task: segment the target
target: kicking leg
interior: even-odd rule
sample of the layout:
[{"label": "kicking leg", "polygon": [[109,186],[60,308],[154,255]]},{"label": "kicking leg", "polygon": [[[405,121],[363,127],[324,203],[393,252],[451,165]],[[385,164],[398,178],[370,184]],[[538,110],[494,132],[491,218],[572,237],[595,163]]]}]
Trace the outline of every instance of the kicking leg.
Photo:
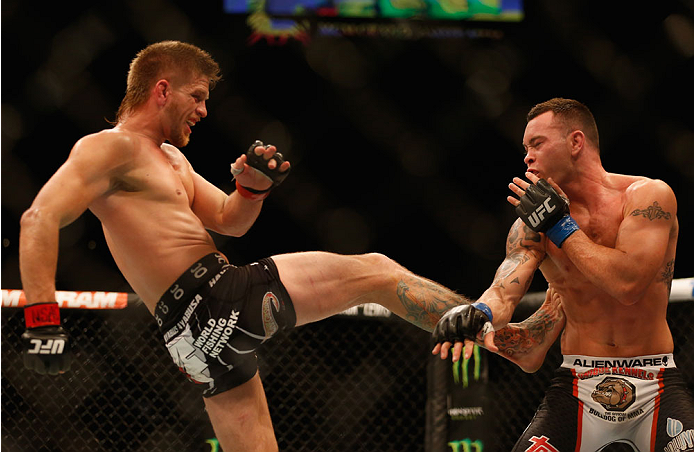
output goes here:
[{"label": "kicking leg", "polygon": [[442,314],[452,307],[469,302],[466,298],[430,280],[414,274],[384,255],[375,253],[360,255],[343,255],[321,252],[309,252],[272,256],[276,265],[282,282],[291,296],[297,316],[297,326],[323,319],[357,305],[365,303],[377,303],[417,326],[431,332]]},{"label": "kicking leg", "polygon": [[252,379],[240,386],[208,398],[204,398],[206,408],[216,435],[224,452],[273,452],[278,450],[277,444],[263,387],[258,372]]},{"label": "kicking leg", "polygon": [[[323,319],[362,303],[377,303],[424,330],[432,331],[442,314],[451,308],[472,301],[467,298],[423,277],[414,274],[391,259],[381,254],[374,253],[362,255],[342,255],[320,252],[310,252],[273,256],[281,279],[292,299],[297,316],[297,326]],[[538,311],[521,323],[511,324],[495,333],[495,344],[499,349],[500,355],[515,363],[527,372],[534,372],[541,366],[547,352],[562,330],[565,320],[559,296],[550,288],[545,301]]]}]

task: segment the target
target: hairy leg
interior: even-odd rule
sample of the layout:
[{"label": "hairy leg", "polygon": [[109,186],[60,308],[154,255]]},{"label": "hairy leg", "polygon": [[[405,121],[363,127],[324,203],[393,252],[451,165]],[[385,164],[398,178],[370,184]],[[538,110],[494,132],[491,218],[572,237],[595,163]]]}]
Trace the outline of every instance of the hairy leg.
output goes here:
[{"label": "hairy leg", "polygon": [[[282,281],[292,298],[297,315],[297,326],[323,319],[362,303],[377,303],[424,330],[432,331],[441,316],[452,307],[472,301],[430,280],[414,274],[386,256],[377,253],[347,256],[321,252],[309,252],[273,256]],[[561,332],[565,322],[560,297],[550,287],[543,305],[531,316],[522,322],[510,324],[495,333],[495,344],[499,349],[499,354],[513,362],[527,372],[534,372],[540,368],[549,349]]]},{"label": "hairy leg", "polygon": [[549,349],[562,331],[566,321],[565,315],[561,306],[561,298],[551,286],[547,291],[545,300],[538,310],[522,322],[509,324],[504,328],[495,332],[494,343],[499,349],[499,354],[515,363],[526,372],[531,373],[536,371],[540,368]]},{"label": "hairy leg", "polygon": [[259,375],[257,373],[252,379],[242,385],[204,400],[206,408],[216,435],[222,448],[226,452],[273,452],[278,450],[277,444],[264,391]]},{"label": "hairy leg", "polygon": [[308,252],[273,256],[281,279],[293,301],[297,316],[297,325],[313,322],[341,312],[353,306],[365,303],[377,303],[424,330],[432,331],[442,314],[452,307],[469,302],[466,298],[430,280],[414,274],[386,256],[375,253],[360,255],[343,255],[321,252]]}]

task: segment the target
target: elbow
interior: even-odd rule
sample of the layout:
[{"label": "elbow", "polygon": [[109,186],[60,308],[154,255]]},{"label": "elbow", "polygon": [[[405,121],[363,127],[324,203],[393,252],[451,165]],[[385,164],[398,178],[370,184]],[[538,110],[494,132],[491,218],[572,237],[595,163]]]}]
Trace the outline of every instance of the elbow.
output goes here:
[{"label": "elbow", "polygon": [[617,287],[615,293],[612,294],[619,302],[621,304],[625,306],[632,306],[642,299],[648,286],[642,282],[646,280],[646,278],[642,278],[642,279],[624,283]]},{"label": "elbow", "polygon": [[232,237],[241,237],[245,235],[251,227],[240,227],[218,226],[210,229],[219,234]]},{"label": "elbow", "polygon": [[228,233],[226,234],[232,237],[240,237],[244,236],[249,229],[246,229],[242,230],[235,230],[231,231]]},{"label": "elbow", "polygon": [[221,214],[207,220],[208,221],[203,220],[203,225],[205,228],[221,235],[233,237],[241,237],[247,233],[252,225],[237,221],[233,221],[233,219],[226,218]]},{"label": "elbow", "polygon": [[41,210],[37,208],[32,206],[23,213],[20,219],[20,229],[26,229],[39,222],[41,218]]},{"label": "elbow", "polygon": [[234,237],[241,237],[245,235],[251,228],[252,224],[236,224],[227,228],[226,235]]},{"label": "elbow", "polygon": [[535,373],[542,367],[543,361],[535,360],[531,361],[518,363],[517,364],[521,369],[522,371],[526,373],[531,374]]}]

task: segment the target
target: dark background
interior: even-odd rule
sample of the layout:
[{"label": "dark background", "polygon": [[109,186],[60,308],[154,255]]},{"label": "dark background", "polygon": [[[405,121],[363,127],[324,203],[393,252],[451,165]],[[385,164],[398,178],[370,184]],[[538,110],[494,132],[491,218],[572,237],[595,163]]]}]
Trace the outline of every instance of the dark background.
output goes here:
[{"label": "dark background", "polygon": [[[694,174],[693,56],[694,52],[694,1],[688,0],[606,6],[604,1],[527,0],[525,21],[505,24],[461,24],[455,26],[496,30],[499,39],[396,39],[372,37],[326,37],[315,35],[306,44],[291,39],[282,46],[263,39],[250,46],[246,17],[222,14],[221,2],[129,1],[77,6],[67,2],[4,1],[2,7],[2,288],[21,288],[18,267],[18,220],[40,188],[65,159],[76,139],[109,126],[125,90],[126,71],[135,53],[153,41],[180,39],[206,48],[220,64],[225,78],[211,94],[208,118],[197,125],[185,153],[198,172],[225,191],[232,190],[228,165],[257,138],[275,144],[293,163],[292,175],[268,200],[254,228],[242,238],[214,237],[233,263],[242,264],[272,254],[309,250],[326,250],[344,253],[382,252],[414,271],[475,298],[485,290],[504,255],[505,236],[516,215],[505,200],[511,178],[524,172],[521,142],[527,109],[554,96],[576,98],[591,107],[599,126],[604,166],[608,171],[659,178],[668,182],[678,196],[681,229],[675,278],[694,276],[691,228],[694,210],[689,197]],[[62,231],[57,289],[131,291],[109,254],[98,222],[90,212]],[[530,290],[541,290],[546,284],[539,275]]]},{"label": "dark background", "polygon": [[[38,2],[2,0],[2,273],[2,289],[21,288],[18,266],[19,219],[41,187],[66,158],[76,139],[108,127],[124,93],[127,68],[135,53],[155,40],[180,39],[203,47],[220,63],[224,76],[208,103],[209,117],[197,125],[185,153],[198,172],[226,191],[233,189],[227,166],[257,138],[275,144],[293,163],[292,175],[269,197],[255,226],[242,238],[214,237],[222,250],[237,265],[282,252],[326,250],[344,253],[382,252],[414,271],[475,298],[486,289],[504,255],[505,236],[516,215],[505,200],[510,179],[523,173],[521,141],[528,109],[555,96],[579,99],[591,108],[599,125],[604,167],[609,171],[664,179],[679,197],[680,236],[675,278],[693,277],[691,185],[694,180],[694,1],[625,2],[533,0],[526,1],[526,19],[518,24],[448,23],[471,36],[476,28],[497,38],[417,39],[312,37],[306,44],[290,39],[283,46],[263,39],[250,46],[246,17],[223,15],[220,1],[187,2],[167,0],[107,2]],[[84,450],[123,450],[122,444],[173,444],[174,433],[203,446],[206,421],[200,400],[159,386],[186,383],[173,370],[163,347],[154,337],[154,323],[141,305],[118,311],[63,313],[77,353],[73,371],[46,383],[23,372],[18,352],[23,320],[19,310],[3,310],[3,442],[60,444],[85,443]],[[291,331],[269,344],[261,366],[281,448],[298,438],[314,450],[327,450],[317,434],[351,441],[362,424],[375,436],[391,430],[404,445],[423,443],[427,332],[396,324],[390,334],[362,320],[351,330],[340,317]],[[88,212],[62,232],[57,289],[131,291],[109,255],[98,220]],[[558,350],[532,378],[505,361],[490,375],[511,388],[493,387],[501,404],[498,429],[512,445],[529,420],[559,359]],[[669,320],[676,337],[676,356],[690,357],[691,316],[670,310]],[[364,400],[393,409],[380,416],[360,405],[333,430],[316,429],[317,424]],[[302,423],[286,412],[303,403],[312,419]],[[126,415],[102,422],[113,400]],[[183,413],[160,400],[179,397]],[[335,410],[320,389],[343,401]],[[538,274],[530,290],[542,290],[546,283]],[[358,376],[367,382],[345,394]],[[351,442],[331,450],[356,450]],[[376,346],[389,346],[406,356]]]}]

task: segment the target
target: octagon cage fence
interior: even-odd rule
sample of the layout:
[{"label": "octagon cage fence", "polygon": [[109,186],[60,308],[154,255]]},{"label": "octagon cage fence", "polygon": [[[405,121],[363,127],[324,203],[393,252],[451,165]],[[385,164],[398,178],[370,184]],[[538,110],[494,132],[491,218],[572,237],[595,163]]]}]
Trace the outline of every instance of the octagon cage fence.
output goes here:
[{"label": "octagon cage fence", "polygon": [[[72,340],[73,359],[71,371],[58,376],[42,376],[23,369],[20,337],[25,327],[19,291],[3,290],[2,329],[2,452],[186,451],[220,452],[199,391],[174,366],[153,320],[144,305],[131,294],[117,303],[105,292],[64,293],[61,312],[64,326]],[[280,451],[416,451],[441,452],[453,450],[448,446],[432,447],[428,379],[436,358],[431,355],[430,334],[413,326],[377,305],[364,305],[323,321],[282,332],[258,350],[259,370],[265,388]],[[490,428],[497,433],[500,452],[510,450],[531,419],[555,370],[562,360],[557,343],[553,345],[540,371],[530,375],[495,354],[488,353],[488,391],[497,413]],[[690,303],[694,278],[675,281],[685,294],[671,297],[667,318],[675,340],[675,360],[685,375],[689,388],[694,389],[694,303]],[[538,305],[538,294],[529,294],[517,309],[513,321],[527,317]],[[614,445],[609,451],[631,450]]]}]

